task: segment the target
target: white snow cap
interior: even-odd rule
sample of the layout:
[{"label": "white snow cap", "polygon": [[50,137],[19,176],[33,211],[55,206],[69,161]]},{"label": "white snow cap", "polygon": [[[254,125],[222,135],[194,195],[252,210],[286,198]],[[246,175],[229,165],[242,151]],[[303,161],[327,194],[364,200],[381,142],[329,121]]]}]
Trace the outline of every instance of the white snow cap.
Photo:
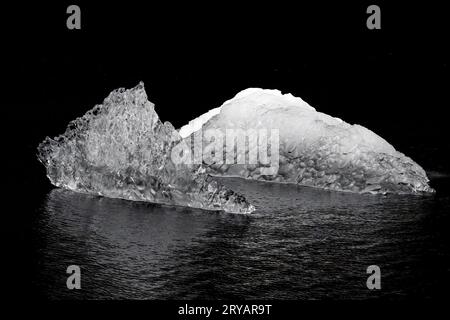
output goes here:
[{"label": "white snow cap", "polygon": [[274,89],[249,88],[239,92],[235,97],[229,100],[225,101],[223,105],[230,103],[242,98],[246,98],[250,96],[258,96],[262,103],[265,100],[271,100],[271,102],[277,101],[289,105],[307,106],[313,110],[316,110],[310,106],[304,101],[300,98],[296,97],[289,93],[283,94],[280,90]]},{"label": "white snow cap", "polygon": [[212,109],[191,121],[186,125],[183,126],[179,131],[180,136],[184,139],[193,133],[201,129],[203,125],[204,124],[214,116],[220,113],[221,109],[221,107],[217,107],[217,108]]},{"label": "white snow cap", "polygon": [[179,133],[183,139],[202,128],[203,125],[213,117],[221,112],[223,106],[240,100],[252,96],[258,97],[259,102],[263,105],[293,105],[309,109],[311,112],[316,110],[300,98],[296,97],[289,93],[287,94],[282,94],[280,90],[272,89],[252,88],[248,88],[241,91],[231,99],[226,101],[219,107],[212,109],[191,121],[180,129],[179,128]]},{"label": "white snow cap", "polygon": [[314,143],[320,139],[325,138],[339,137],[341,144],[345,146],[345,150],[349,152],[357,148],[367,148],[377,152],[394,153],[395,149],[386,141],[371,131],[359,125],[351,125],[338,118],[317,111],[302,99],[291,94],[283,94],[278,90],[255,88],[249,88],[240,92],[233,98],[223,103],[220,107],[213,109],[193,120],[179,130],[181,137],[185,138],[199,130],[207,123],[219,128],[279,128],[280,141],[295,144],[305,142],[309,144]]}]

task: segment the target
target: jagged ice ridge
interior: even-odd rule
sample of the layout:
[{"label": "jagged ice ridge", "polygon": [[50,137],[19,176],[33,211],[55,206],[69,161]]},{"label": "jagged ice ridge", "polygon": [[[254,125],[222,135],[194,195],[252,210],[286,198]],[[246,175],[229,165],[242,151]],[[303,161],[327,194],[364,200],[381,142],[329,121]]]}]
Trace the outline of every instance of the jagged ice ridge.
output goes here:
[{"label": "jagged ice ridge", "polygon": [[212,210],[221,210],[238,213],[250,213],[255,209],[243,196],[225,187],[204,173],[204,169],[199,166],[174,163],[170,158],[171,150],[182,138],[169,122],[162,123],[154,109],[154,105],[148,101],[142,81],[137,87],[128,90],[120,89],[111,92],[101,105],[97,105],[83,116],[71,122],[65,133],[52,139],[48,137],[38,146],[38,158],[46,168],[48,179],[56,186],[80,192],[115,198],[191,207]]}]

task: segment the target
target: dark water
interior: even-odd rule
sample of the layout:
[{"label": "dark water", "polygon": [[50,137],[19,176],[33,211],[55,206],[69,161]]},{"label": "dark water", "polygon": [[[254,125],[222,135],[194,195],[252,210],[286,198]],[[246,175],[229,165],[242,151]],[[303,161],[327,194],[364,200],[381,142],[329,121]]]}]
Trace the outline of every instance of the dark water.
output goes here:
[{"label": "dark water", "polygon": [[[450,278],[449,256],[450,194],[448,176],[438,176],[433,182],[439,193],[432,196],[381,196],[346,194],[278,184],[267,184],[237,179],[221,179],[224,183],[245,194],[257,208],[254,215],[240,215],[163,206],[90,196],[57,189],[50,190],[37,211],[33,228],[33,251],[37,260],[33,282],[43,296],[57,299],[66,298],[189,299],[199,298],[210,299],[232,298],[253,299],[347,299],[386,298],[392,299],[442,297]],[[369,291],[366,286],[366,267],[374,264],[381,268],[381,291]],[[81,290],[67,290],[66,285],[66,267],[72,264],[81,266]]]}]

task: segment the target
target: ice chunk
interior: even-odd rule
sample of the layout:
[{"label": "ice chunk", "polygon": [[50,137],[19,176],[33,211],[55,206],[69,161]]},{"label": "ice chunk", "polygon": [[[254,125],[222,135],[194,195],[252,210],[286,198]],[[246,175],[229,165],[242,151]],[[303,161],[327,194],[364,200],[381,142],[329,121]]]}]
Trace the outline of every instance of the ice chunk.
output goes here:
[{"label": "ice chunk", "polygon": [[98,105],[81,117],[71,122],[64,134],[52,139],[48,137],[38,146],[38,158],[46,167],[48,179],[56,186],[77,191],[111,197],[173,205],[179,205],[214,210],[222,210],[239,213],[251,213],[254,209],[244,197],[228,189],[207,175],[199,166],[174,163],[170,158],[171,148],[182,139],[169,122],[162,123],[154,110],[154,105],[148,101],[142,82],[132,90],[119,89],[112,92],[104,101],[102,105]]},{"label": "ice chunk", "polygon": [[[359,125],[351,125],[339,119],[317,111],[301,99],[290,94],[283,94],[277,90],[267,90],[252,88],[239,93],[232,99],[227,101],[221,106],[191,122],[179,130],[187,143],[191,143],[194,136],[200,134],[203,150],[208,149],[216,140],[206,137],[205,133],[212,130],[220,130],[225,138],[228,130],[242,130],[246,133],[245,150],[236,150],[235,159],[247,159],[245,163],[227,162],[226,156],[212,164],[205,165],[208,173],[224,176],[238,176],[246,178],[298,184],[342,191],[380,193],[408,193],[433,192],[425,172],[418,164],[398,151],[385,140],[371,131]],[[254,164],[249,162],[250,139],[247,133],[252,130],[277,130],[279,136],[278,159],[276,170],[268,174],[267,163],[260,159]],[[224,150],[233,142],[224,138]],[[264,139],[258,138],[258,151],[265,147],[260,144]],[[203,126],[199,132],[199,122]],[[192,133],[189,137],[185,133]]]}]

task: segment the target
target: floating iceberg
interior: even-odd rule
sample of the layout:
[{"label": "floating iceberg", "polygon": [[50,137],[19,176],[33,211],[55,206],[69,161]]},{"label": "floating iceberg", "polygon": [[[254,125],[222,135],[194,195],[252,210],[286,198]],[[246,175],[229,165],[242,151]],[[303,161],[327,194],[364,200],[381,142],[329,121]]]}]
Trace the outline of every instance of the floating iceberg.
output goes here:
[{"label": "floating iceberg", "polygon": [[48,137],[38,146],[38,158],[46,167],[48,179],[56,186],[76,191],[116,198],[150,202],[240,213],[251,213],[255,208],[248,203],[244,197],[226,188],[206,174],[200,166],[173,163],[170,156],[172,147],[180,141],[181,137],[169,122],[162,123],[154,110],[154,105],[148,101],[143,84],[141,83],[131,90],[120,89],[113,91],[104,101],[102,105],[98,105],[81,117],[71,122],[64,134],[52,139]]},{"label": "floating iceberg", "polygon": [[[429,181],[424,170],[410,158],[395,150],[393,146],[373,132],[359,125],[351,125],[341,120],[317,111],[301,99],[290,94],[282,94],[277,90],[267,90],[252,88],[239,93],[232,99],[227,101],[221,106],[193,120],[178,131],[191,150],[200,143],[204,150],[211,150],[210,145],[218,143],[217,136],[213,139],[206,132],[222,131],[223,147],[232,153],[231,162],[226,160],[226,152],[217,156],[217,149],[214,162],[206,161],[203,154],[203,165],[209,174],[223,176],[235,176],[252,179],[289,183],[334,190],[362,193],[412,193],[435,192],[428,184]],[[259,151],[253,153],[258,155],[266,139],[256,138],[257,144],[251,144],[248,132],[259,132],[263,130],[277,130],[276,167],[259,157],[255,163],[248,161],[255,146]],[[227,130],[239,131],[247,135],[243,148],[233,147],[234,141],[227,141]],[[274,147],[266,153],[274,155]],[[267,170],[268,165],[275,170]],[[237,159],[247,160],[240,163]]]}]

